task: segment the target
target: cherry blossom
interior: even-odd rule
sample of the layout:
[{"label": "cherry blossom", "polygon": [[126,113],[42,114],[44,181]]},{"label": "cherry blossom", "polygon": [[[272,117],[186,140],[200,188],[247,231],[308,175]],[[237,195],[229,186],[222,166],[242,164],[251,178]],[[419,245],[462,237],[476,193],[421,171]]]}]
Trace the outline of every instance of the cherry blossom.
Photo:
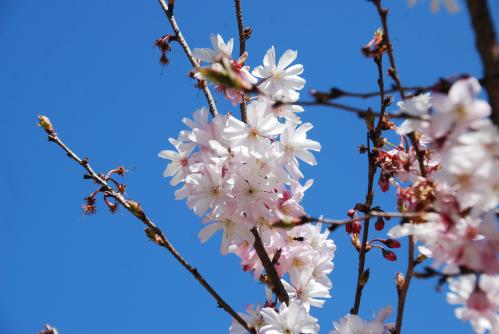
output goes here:
[{"label": "cherry blossom", "polygon": [[252,73],[255,77],[262,79],[262,83],[259,86],[268,96],[275,96],[279,99],[288,102],[296,101],[300,95],[296,92],[303,88],[306,82],[303,78],[298,76],[303,72],[303,66],[298,64],[288,67],[297,57],[297,51],[289,50],[287,49],[276,64],[276,56],[274,47],[272,46],[267,52],[263,60],[263,66],[259,66],[254,69]]},{"label": "cherry blossom", "polygon": [[490,331],[490,333],[499,333],[499,276],[490,276],[485,274],[480,276],[478,283],[476,275],[463,275],[458,278],[449,280],[449,285],[450,291],[447,295],[447,301],[451,304],[462,304],[455,311],[456,316],[460,319],[470,321],[475,333],[482,334],[486,331]]},{"label": "cherry blossom", "polygon": [[265,324],[260,330],[260,334],[311,334],[318,333],[319,327],[317,323],[317,320],[309,315],[305,307],[296,301],[290,301],[289,307],[284,303],[281,304],[278,314],[273,308],[268,307],[261,310],[261,314],[264,318]]},{"label": "cherry blossom", "polygon": [[329,334],[380,334],[391,333],[390,329],[394,329],[392,324],[384,324],[384,322],[388,316],[393,311],[391,306],[388,306],[379,311],[375,318],[371,321],[364,320],[357,315],[351,314],[346,315],[337,322],[333,322],[335,329],[329,332]]}]

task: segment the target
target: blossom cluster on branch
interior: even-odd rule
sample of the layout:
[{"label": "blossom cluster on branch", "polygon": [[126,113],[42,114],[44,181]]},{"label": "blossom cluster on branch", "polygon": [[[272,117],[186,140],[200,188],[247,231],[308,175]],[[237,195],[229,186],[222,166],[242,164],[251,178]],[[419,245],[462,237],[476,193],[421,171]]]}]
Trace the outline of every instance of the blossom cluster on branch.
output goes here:
[{"label": "blossom cluster on branch", "polygon": [[[497,255],[499,251],[499,233],[497,226],[496,208],[499,202],[499,133],[488,117],[491,111],[489,104],[478,97],[481,87],[474,77],[456,80],[448,91],[421,94],[398,103],[403,112],[415,116],[431,116],[429,121],[410,119],[403,122],[396,130],[401,135],[401,144],[388,151],[380,150],[378,162],[382,169],[379,181],[380,188],[385,192],[392,183],[396,187],[398,208],[401,212],[418,213],[419,217],[390,229],[389,236],[395,239],[412,234],[420,243],[419,250],[424,256],[433,258],[433,269],[443,268],[445,276],[449,276],[451,291],[447,297],[451,304],[465,304],[456,310],[456,316],[471,322],[476,333],[484,333],[486,329],[496,334],[499,330],[499,263]],[[425,176],[421,175],[415,148],[406,146],[408,134],[417,134],[424,157]]]},{"label": "blossom cluster on branch", "polygon": [[[321,307],[332,286],[328,274],[333,270],[334,242],[328,238],[329,230],[322,231],[320,224],[281,228],[273,225],[284,217],[300,217],[306,214],[300,202],[313,180],[301,184],[302,174],[299,160],[315,166],[316,160],[311,151],[320,151],[320,143],[307,138],[307,132],[313,128],[311,123],[303,123],[296,114],[304,109],[291,103],[274,107],[276,101],[295,102],[306,81],[299,76],[304,70],[300,64],[290,66],[297,56],[297,51],[287,50],[277,61],[274,46],[264,55],[263,66],[255,67],[250,75],[249,66],[242,65],[247,56],[235,60],[231,59],[233,40],[225,42],[220,35],[211,35],[212,49],[195,49],[193,54],[208,66],[197,70],[196,76],[202,80],[213,79],[219,92],[235,104],[247,101],[247,123],[240,121],[231,114],[218,114],[210,120],[208,110],[203,107],[194,113],[193,119],[183,119],[189,129],[181,131],[177,139],[169,139],[176,150],[164,150],[158,155],[171,161],[163,175],[172,176],[171,185],[183,184],[175,193],[177,199],[186,199],[188,205],[208,225],[198,234],[202,242],[206,241],[218,230],[222,231],[221,254],[233,253],[241,258],[241,266],[244,271],[251,271],[256,279],[267,282],[261,260],[254,247],[255,237],[251,230],[255,228],[268,256],[273,262],[279,277],[289,276],[289,281],[281,279],[290,300],[289,304],[281,303],[277,311],[276,301],[272,299],[271,283],[266,285],[267,297],[265,302],[250,309],[250,315],[241,315],[261,333],[274,333],[288,330],[294,333],[315,333],[318,329],[317,321],[308,314],[311,306]],[[230,331],[236,333],[246,330],[235,322]],[[254,87],[258,87],[258,94],[251,97],[244,92]]]}]

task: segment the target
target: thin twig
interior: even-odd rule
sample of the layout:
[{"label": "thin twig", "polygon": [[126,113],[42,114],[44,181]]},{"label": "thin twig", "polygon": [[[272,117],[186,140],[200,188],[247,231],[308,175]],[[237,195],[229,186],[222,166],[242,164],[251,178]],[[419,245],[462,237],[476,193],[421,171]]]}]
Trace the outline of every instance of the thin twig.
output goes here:
[{"label": "thin twig", "polygon": [[[245,52],[246,46],[246,39],[244,31],[243,19],[241,5],[241,0],[234,0],[235,6],[236,17],[238,26],[239,44],[239,54],[240,58]],[[241,95],[243,100],[240,104],[241,119],[245,124],[247,121],[247,112],[246,107],[245,96],[243,92]]]},{"label": "thin twig", "polygon": [[[382,23],[383,29],[383,38],[388,48],[389,61],[391,66],[388,72],[394,81],[399,91],[400,96],[403,101],[406,97],[396,66],[393,48],[390,39],[387,19],[388,9],[382,7],[381,0],[373,0]],[[397,309],[397,317],[395,334],[400,334],[401,332],[404,311],[407,294],[413,274],[414,260],[414,240],[412,236],[409,237],[408,252],[408,265],[405,280],[399,294]],[[424,156],[420,149],[419,142],[414,134],[409,136],[411,143],[415,150],[419,165],[421,174],[424,178],[426,175],[426,170],[424,162]]]},{"label": "thin twig", "polygon": [[253,227],[251,230],[251,232],[255,238],[254,245],[255,250],[267,274],[270,279],[275,293],[277,297],[280,301],[284,303],[289,304],[289,297],[286,291],[276,270],[274,265],[270,259],[265,249],[257,228]]},{"label": "thin twig", "polygon": [[[176,39],[183,49],[192,66],[196,68],[199,67],[199,63],[193,56],[191,50],[184,37],[179,27],[173,14],[173,6],[174,0],[169,0],[170,6],[163,0],[158,0],[163,10],[166,15],[171,26],[175,34]],[[209,106],[210,112],[214,117],[218,114],[216,105],[210,90],[205,80],[201,80],[199,84],[203,91]]]},{"label": "thin twig", "polygon": [[[289,104],[293,104],[303,106],[324,106],[349,112],[356,113],[359,117],[363,118],[369,115],[377,116],[381,116],[381,112],[375,111],[368,112],[364,109],[357,108],[353,107],[343,104],[333,102],[325,101],[298,101]],[[415,119],[416,120],[429,121],[430,117],[427,115],[413,115],[403,112],[392,114],[388,116],[393,119],[394,118]],[[277,103],[277,105],[282,104],[286,104],[284,103]]]},{"label": "thin twig", "polygon": [[43,126],[48,135],[48,139],[56,144],[66,152],[67,156],[76,162],[86,170],[85,178],[93,180],[96,184],[100,185],[103,192],[108,196],[112,197],[145,225],[147,226],[146,231],[149,237],[159,245],[163,247],[170,252],[181,265],[194,276],[194,277],[210,294],[217,302],[217,304],[229,314],[248,331],[256,334],[256,331],[246,323],[242,317],[234,311],[204,278],[199,272],[186,261],[169,241],[159,227],[156,226],[147,216],[138,203],[127,199],[108,184],[106,180],[99,174],[94,171],[87,159],[82,159],[77,155],[67,146],[63,142],[54,130],[50,123],[50,127],[43,125],[42,115],[40,118],[40,125]]},{"label": "thin twig", "polygon": [[[344,97],[350,97],[363,99],[367,99],[376,97],[380,95],[380,91],[365,92],[367,93],[353,92],[348,91],[338,88],[334,87],[328,92],[324,92],[315,90],[311,90],[311,94],[315,96],[315,95],[327,97],[329,99],[336,99]],[[433,84],[432,86],[424,86],[404,87],[404,91],[414,91],[414,92],[431,90],[433,88]],[[400,90],[396,86],[389,89],[385,89],[385,93],[388,94],[395,93]]]},{"label": "thin twig", "polygon": [[360,221],[364,221],[373,217],[396,218],[419,218],[423,219],[429,212],[409,212],[405,213],[397,212],[372,211],[360,217],[353,218],[344,220],[340,220],[325,218],[312,217],[308,216],[302,217],[301,221],[295,225],[299,225],[311,222],[316,222],[328,225],[335,225],[339,226]]},{"label": "thin twig", "polygon": [[415,261],[414,256],[414,251],[415,245],[414,238],[411,234],[408,238],[409,241],[408,246],[408,263],[403,285],[399,291],[398,299],[397,312],[396,324],[395,333],[401,333],[401,329],[402,325],[404,310],[407,294],[414,272]]},{"label": "thin twig", "polygon": [[[388,102],[385,97],[382,62],[382,57],[380,56],[374,58],[378,71],[378,84],[380,92],[380,110],[378,124],[375,129],[368,129],[367,138],[367,144],[368,148],[367,152],[368,156],[368,182],[366,195],[364,204],[365,212],[370,212],[374,197],[373,187],[374,183],[374,177],[378,168],[375,162],[375,151],[379,147],[382,130],[382,124]],[[359,254],[358,274],[357,279],[356,290],[354,300],[354,305],[351,312],[353,314],[358,314],[364,286],[367,282],[365,278],[365,261],[367,250],[368,237],[369,231],[370,217],[368,216],[364,221],[362,239]],[[370,145],[370,140],[372,140],[374,147],[372,151]]]}]

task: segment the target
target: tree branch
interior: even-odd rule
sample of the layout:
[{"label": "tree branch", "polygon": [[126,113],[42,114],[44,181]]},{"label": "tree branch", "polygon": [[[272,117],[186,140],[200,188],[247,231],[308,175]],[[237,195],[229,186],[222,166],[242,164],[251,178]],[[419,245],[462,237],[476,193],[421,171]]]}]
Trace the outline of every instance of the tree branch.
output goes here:
[{"label": "tree branch", "polygon": [[256,333],[255,329],[251,327],[243,320],[241,316],[234,311],[204,278],[199,272],[186,261],[169,241],[159,227],[156,226],[147,216],[138,203],[127,199],[120,193],[108,184],[103,175],[95,172],[89,163],[87,159],[82,159],[77,155],[67,146],[62,141],[53,128],[47,117],[43,116],[39,116],[40,121],[39,125],[47,132],[49,141],[53,142],[63,149],[68,157],[75,161],[87,171],[85,178],[90,179],[100,186],[105,195],[113,198],[138,219],[146,226],[145,230],[148,237],[157,244],[170,252],[181,265],[194,276],[194,277],[209,293],[217,302],[217,304],[235,319],[242,326],[251,333]]},{"label": "tree branch", "polygon": [[408,248],[408,260],[407,269],[403,284],[401,288],[398,292],[398,296],[397,313],[395,333],[397,334],[401,333],[402,324],[405,305],[405,303],[408,291],[414,272],[415,261],[414,256],[414,251],[415,245],[414,238],[411,234],[408,238],[409,239]]},{"label": "tree branch", "polygon": [[[387,46],[390,64],[391,66],[388,71],[399,91],[400,96],[403,101],[406,97],[396,66],[393,48],[390,40],[387,19],[388,9],[382,7],[381,0],[372,0],[376,8],[382,23],[383,29],[383,39]],[[404,308],[408,289],[409,289],[413,273],[414,261],[414,240],[412,236],[409,237],[408,254],[408,265],[405,280],[399,294],[397,310],[396,330],[394,334],[400,334],[401,332]],[[419,165],[421,174],[424,178],[426,175],[426,169],[424,163],[424,156],[419,147],[419,142],[413,133],[409,137],[415,150]]]},{"label": "tree branch", "polygon": [[[173,8],[174,0],[169,0],[169,4],[166,3],[165,0],[158,0],[163,10],[166,15],[171,26],[175,34],[176,39],[183,49],[192,66],[195,67],[199,67],[199,63],[193,56],[191,50],[184,37],[179,27],[173,14]],[[212,116],[216,116],[218,113],[216,105],[210,90],[205,80],[200,80],[200,86],[203,91],[208,103],[210,112]]]},{"label": "tree branch", "polygon": [[[339,109],[348,112],[356,113],[358,117],[364,118],[369,115],[377,116],[381,116],[381,112],[375,111],[368,112],[364,109],[357,108],[353,107],[343,104],[332,102],[318,100],[320,101],[300,101],[289,103],[302,106],[324,106],[329,107],[335,109]],[[425,121],[429,121],[430,117],[427,115],[422,115],[418,116],[400,112],[401,113],[390,114],[389,117],[393,119],[394,118],[413,119]],[[280,105],[286,103],[280,103],[276,103],[276,107]]]},{"label": "tree branch", "polygon": [[475,34],[475,39],[476,47],[482,62],[485,82],[484,84],[488,94],[492,111],[491,120],[499,127],[499,47],[497,43],[493,20],[490,14],[487,0],[466,0],[468,11],[473,29]]},{"label": "tree branch", "polygon": [[[246,46],[246,37],[244,31],[243,19],[241,5],[241,0],[234,0],[235,6],[236,17],[237,21],[239,38],[239,54],[240,58],[245,52]],[[245,124],[247,121],[247,112],[246,107],[245,96],[242,92],[241,95],[243,100],[240,104],[241,119]]]},{"label": "tree branch", "polygon": [[284,303],[289,304],[289,297],[286,291],[276,270],[274,265],[270,259],[265,249],[259,234],[257,227],[252,227],[251,232],[255,238],[254,245],[255,250],[264,268],[272,283],[274,292],[279,300],[279,301]]}]

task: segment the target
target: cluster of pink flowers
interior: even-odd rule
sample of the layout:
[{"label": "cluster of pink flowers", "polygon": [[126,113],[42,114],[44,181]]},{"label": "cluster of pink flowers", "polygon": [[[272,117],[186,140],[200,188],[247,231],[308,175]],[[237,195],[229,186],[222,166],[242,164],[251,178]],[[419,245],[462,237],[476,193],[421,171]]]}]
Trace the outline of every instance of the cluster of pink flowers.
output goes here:
[{"label": "cluster of pink flowers", "polygon": [[416,133],[419,137],[426,175],[422,176],[414,147],[407,148],[402,144],[389,151],[381,151],[377,161],[382,169],[379,183],[382,190],[386,191],[392,182],[397,189],[399,211],[418,214],[411,222],[393,227],[388,234],[394,238],[411,235],[420,243],[418,248],[421,254],[433,258],[433,268],[443,268],[445,275],[456,276],[450,282],[449,302],[465,304],[456,310],[456,316],[470,321],[478,334],[489,330],[493,333],[499,333],[499,289],[499,263],[497,255],[499,248],[499,232],[497,228],[496,208],[499,200],[499,133],[488,117],[492,109],[487,102],[478,98],[481,88],[476,78],[466,78],[455,81],[447,92],[434,92],[432,96],[425,93],[398,103],[401,111],[414,117],[403,122],[396,130],[402,137],[402,143],[408,143],[407,134]]},{"label": "cluster of pink flowers", "polygon": [[[299,160],[314,166],[317,162],[311,151],[320,151],[320,144],[306,137],[313,125],[302,122],[296,114],[304,110],[295,104],[306,81],[299,76],[303,71],[302,64],[291,65],[297,56],[297,51],[287,50],[277,61],[274,46],[265,53],[263,64],[250,71],[246,53],[236,60],[232,59],[233,39],[225,42],[220,35],[211,35],[212,49],[195,49],[193,53],[206,66],[195,69],[197,79],[211,81],[220,93],[234,105],[247,101],[247,120],[242,122],[229,113],[210,118],[206,108],[194,112],[193,119],[183,119],[189,129],[181,131],[177,139],[169,139],[177,151],[167,150],[160,152],[161,157],[171,160],[163,175],[172,177],[171,185],[182,184],[175,194],[177,199],[186,199],[188,206],[207,224],[198,234],[203,243],[217,231],[222,230],[221,254],[233,253],[240,257],[242,270],[252,272],[256,279],[263,279],[264,268],[254,246],[255,236],[260,238],[269,258],[275,260],[276,270],[290,299],[289,304],[276,302],[269,287],[265,287],[266,297],[263,303],[249,306],[241,317],[260,334],[291,333],[318,333],[317,320],[309,314],[311,306],[322,307],[332,285],[328,276],[333,269],[333,259],[336,246],[319,224],[292,225],[282,228],[290,217],[299,218],[306,214],[300,202],[313,180],[303,183]],[[477,97],[481,88],[476,78],[464,78],[456,81],[449,90],[417,95],[398,103],[400,110],[411,117],[394,129],[400,135],[401,143],[389,150],[377,149],[376,163],[381,169],[378,183],[382,191],[387,191],[392,184],[396,188],[398,209],[413,218],[393,228],[387,234],[392,238],[414,235],[421,255],[433,258],[433,266],[449,278],[449,303],[464,305],[455,310],[458,317],[470,321],[476,333],[499,333],[499,262],[497,256],[499,249],[499,235],[495,210],[499,201],[499,132],[489,119],[490,105]],[[370,322],[350,314],[334,324],[333,334],[365,333],[382,334],[391,332],[394,326],[383,324],[391,311],[389,307],[384,309]],[[245,329],[235,320],[230,329],[231,334],[246,333]],[[417,148],[408,144],[411,138],[417,142]]]},{"label": "cluster of pink flowers", "polygon": [[[247,100],[247,123],[240,121],[230,114],[219,114],[210,119],[208,110],[204,108],[194,112],[193,119],[183,119],[189,129],[181,131],[177,139],[169,139],[175,150],[160,151],[159,156],[171,160],[163,175],[172,177],[171,185],[182,185],[175,193],[176,199],[186,199],[188,206],[207,224],[198,235],[203,243],[217,231],[222,230],[221,254],[233,253],[240,257],[243,270],[252,272],[256,279],[260,279],[264,269],[253,245],[256,231],[259,236],[270,259],[277,257],[276,270],[281,277],[289,276],[289,281],[281,280],[290,298],[290,304],[275,305],[270,289],[266,287],[266,300],[262,305],[252,306],[242,316],[261,333],[316,333],[318,329],[317,320],[309,315],[310,306],[321,307],[332,286],[328,275],[333,269],[333,259],[336,246],[328,237],[329,230],[322,231],[321,225],[306,224],[292,228],[281,228],[273,225],[284,217],[301,217],[306,213],[300,204],[305,192],[313,184],[312,179],[301,185],[300,161],[316,166],[316,160],[311,151],[320,151],[320,143],[307,138],[307,132],[312,129],[311,123],[302,123],[296,114],[304,109],[291,103],[298,99],[306,81],[299,76],[303,71],[303,65],[290,65],[297,57],[297,51],[287,50],[277,62],[274,47],[268,50],[261,66],[256,67],[250,75],[249,67],[244,65],[245,55],[236,61],[231,58],[233,43],[232,39],[226,43],[220,36],[211,35],[212,49],[194,49],[194,55],[207,64],[207,68],[197,69],[196,78],[201,79],[210,75],[220,79],[216,84],[217,89],[234,104]],[[231,326],[231,333],[241,333],[245,331],[237,322]],[[250,97],[247,93],[253,85],[258,86],[258,96]],[[275,106],[278,101],[286,103]]]}]

